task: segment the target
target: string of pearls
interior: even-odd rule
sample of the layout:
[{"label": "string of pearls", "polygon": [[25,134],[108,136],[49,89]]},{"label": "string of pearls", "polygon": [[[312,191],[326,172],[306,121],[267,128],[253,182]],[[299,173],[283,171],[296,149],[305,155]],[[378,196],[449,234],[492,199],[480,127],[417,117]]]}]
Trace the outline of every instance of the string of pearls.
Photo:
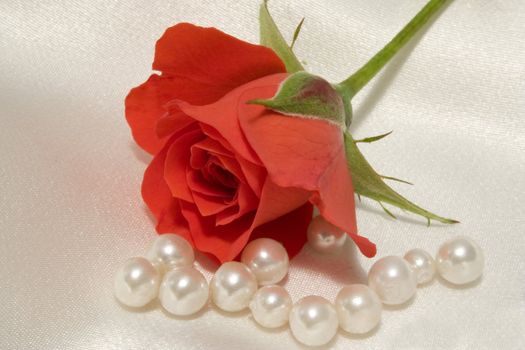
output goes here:
[{"label": "string of pearls", "polygon": [[[305,297],[294,303],[284,287],[277,285],[288,273],[289,259],[283,245],[271,239],[263,238],[252,241],[245,248],[241,256],[241,262],[228,262],[221,265],[211,280],[209,286],[203,274],[193,267],[194,253],[190,244],[179,235],[166,234],[156,237],[145,257],[135,257],[126,261],[116,274],[114,284],[115,296],[121,303],[131,307],[142,307],[158,297],[163,308],[172,314],[180,316],[195,314],[205,306],[210,298],[217,307],[228,312],[235,312],[249,308],[255,321],[263,327],[276,328],[289,324],[292,333],[299,342],[313,347],[327,344],[336,334],[339,327],[348,333],[361,334],[368,333],[381,322],[382,304],[397,305],[405,303],[415,295],[418,285],[429,283],[438,272],[445,280],[458,285],[469,283],[481,277],[484,264],[484,256],[480,247],[468,237],[457,237],[444,243],[439,249],[435,261],[430,254],[421,249],[413,249],[407,252],[403,258],[395,256],[384,257],[375,262],[368,273],[368,285],[356,284],[344,286],[338,293],[334,303],[322,297],[313,295]],[[337,251],[344,243],[346,235],[318,215],[313,219],[308,231],[308,242],[317,252],[330,253]]]}]

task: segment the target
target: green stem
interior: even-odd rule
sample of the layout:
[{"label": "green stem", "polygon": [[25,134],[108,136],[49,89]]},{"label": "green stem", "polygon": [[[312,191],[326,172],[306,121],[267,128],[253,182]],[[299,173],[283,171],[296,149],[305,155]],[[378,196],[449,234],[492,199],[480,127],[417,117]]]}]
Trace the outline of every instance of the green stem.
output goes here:
[{"label": "green stem", "polygon": [[438,10],[444,6],[447,0],[430,0],[408,24],[381,50],[374,56],[361,68],[347,79],[338,84],[338,89],[344,96],[348,96],[350,99],[362,89],[390,60],[429,20]]}]

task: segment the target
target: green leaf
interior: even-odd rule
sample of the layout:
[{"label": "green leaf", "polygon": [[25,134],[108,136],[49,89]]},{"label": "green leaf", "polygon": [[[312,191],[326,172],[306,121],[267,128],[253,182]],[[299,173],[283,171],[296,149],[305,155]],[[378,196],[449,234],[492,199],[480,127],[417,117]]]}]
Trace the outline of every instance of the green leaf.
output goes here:
[{"label": "green leaf", "polygon": [[371,143],[380,140],[385,137],[390,135],[393,131],[390,131],[390,132],[383,134],[371,137],[369,137],[353,141],[356,143]]},{"label": "green leaf", "polygon": [[304,70],[300,62],[286,42],[275,23],[268,10],[267,5],[267,0],[265,0],[261,5],[259,14],[260,30],[260,40],[261,44],[272,49],[281,59],[285,64],[287,72],[292,73]]},{"label": "green leaf", "polygon": [[270,99],[260,99],[249,101],[250,104],[258,104],[286,115],[320,119],[334,123],[341,127],[344,125],[345,115],[343,102],[338,92],[334,89],[332,85],[322,78],[303,71],[295,73],[286,78],[281,84],[275,96]]},{"label": "green leaf", "polygon": [[350,133],[345,132],[345,140],[346,154],[353,181],[354,190],[358,195],[370,198],[380,203],[383,208],[389,215],[394,216],[381,203],[387,203],[400,208],[425,217],[428,221],[433,220],[449,224],[458,223],[458,221],[442,217],[432,213],[420,207],[406,199],[387,185],[366,160],[358,148]]},{"label": "green leaf", "polygon": [[293,38],[291,44],[290,43],[290,48],[293,49],[295,43],[298,38],[300,32],[305,19],[304,17],[303,17],[296,28],[294,32]]}]

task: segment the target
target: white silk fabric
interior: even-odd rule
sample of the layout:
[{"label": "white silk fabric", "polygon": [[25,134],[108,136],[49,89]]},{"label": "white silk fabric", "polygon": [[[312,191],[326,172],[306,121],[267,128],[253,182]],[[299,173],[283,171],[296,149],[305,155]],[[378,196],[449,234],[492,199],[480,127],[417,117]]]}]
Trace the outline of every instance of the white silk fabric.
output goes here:
[{"label": "white silk fabric", "polygon": [[[257,42],[259,1],[218,0],[124,1],[57,1],[3,0],[0,7],[0,349],[48,350],[185,349],[301,349],[287,327],[270,332],[257,326],[248,312],[229,316],[211,307],[186,320],[168,316],[156,303],[138,312],[123,308],[114,300],[112,286],[114,270],[129,257],[143,254],[149,241],[155,236],[153,220],[139,196],[142,176],[150,157],[133,144],[123,113],[123,100],[130,88],[143,82],[149,76],[155,42],[167,27],[182,21],[218,28],[247,41]],[[435,224],[428,229],[424,220],[392,208],[399,220],[393,221],[372,201],[365,199],[356,205],[360,232],[378,244],[378,257],[369,260],[358,254],[350,244],[340,256],[318,256],[306,247],[293,261],[285,285],[295,301],[308,294],[317,294],[332,300],[344,284],[365,281],[366,271],[379,256],[400,255],[417,246],[434,254],[441,242],[458,234],[468,235],[483,247],[487,263],[482,280],[469,288],[452,288],[439,280],[419,290],[416,299],[404,309],[385,308],[381,325],[373,334],[361,338],[340,332],[326,349],[525,349],[525,225],[523,203],[525,184],[525,2],[520,0],[457,0],[452,2],[422,35],[418,35],[355,100],[352,131],[357,139],[394,130],[393,134],[381,141],[360,148],[379,173],[412,181],[415,185],[391,184],[404,195],[434,212],[461,220],[461,224],[450,226]],[[335,82],[352,73],[387,42],[424,4],[425,0],[272,0],[268,5],[288,40],[299,20],[307,17],[295,49],[308,70]],[[198,264],[209,280],[215,267],[201,257]]]}]

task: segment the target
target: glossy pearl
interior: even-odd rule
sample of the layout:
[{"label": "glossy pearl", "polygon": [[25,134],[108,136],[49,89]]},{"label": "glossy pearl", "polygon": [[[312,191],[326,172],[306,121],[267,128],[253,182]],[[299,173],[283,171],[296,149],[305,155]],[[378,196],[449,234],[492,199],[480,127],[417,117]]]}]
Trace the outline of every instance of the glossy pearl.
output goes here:
[{"label": "glossy pearl", "polygon": [[177,267],[190,266],[194,263],[194,252],[192,246],[181,236],[174,234],[163,234],[156,237],[153,242],[146,255],[146,256],[158,269],[162,273]]},{"label": "glossy pearl", "polygon": [[396,256],[387,256],[376,261],[371,268],[368,275],[368,284],[377,294],[384,304],[393,305],[398,305],[407,302],[416,293],[417,283],[417,279],[408,262],[401,258]]},{"label": "glossy pearl", "polygon": [[288,322],[288,318],[292,305],[292,301],[290,295],[283,287],[275,285],[269,285],[261,288],[257,291],[250,302],[249,307],[256,322],[262,326],[268,328],[275,328],[283,326]]},{"label": "glossy pearl", "polygon": [[444,279],[454,284],[460,285],[472,282],[479,278],[483,272],[484,262],[484,256],[483,252],[477,243],[466,237],[460,236],[446,242],[440,247],[436,257],[437,270]]},{"label": "glossy pearl", "polygon": [[216,272],[210,284],[211,295],[214,303],[222,310],[230,312],[234,312],[242,310],[246,308],[257,289],[257,281],[254,275],[244,264],[237,262],[227,262],[220,266]]},{"label": "glossy pearl", "polygon": [[362,284],[354,284],[342,288],[338,294],[335,301],[335,307],[338,315],[340,327],[350,333],[359,334],[363,334],[368,332],[375,328],[379,323],[381,319],[382,307],[381,301],[375,292],[367,286]]},{"label": "glossy pearl", "polygon": [[436,273],[436,265],[434,260],[431,255],[427,252],[421,249],[416,248],[409,251],[405,254],[404,258],[410,265],[415,273],[418,284],[424,284],[431,281],[434,277]]},{"label": "glossy pearl", "polygon": [[280,282],[287,275],[289,264],[289,259],[286,250],[283,245],[273,239],[265,238],[261,238],[252,241],[248,244],[246,246],[241,256],[241,261],[252,271],[256,278],[259,285],[268,285]]},{"label": "glossy pearl", "polygon": [[341,230],[328,222],[320,215],[313,218],[308,228],[307,237],[308,242],[315,251],[325,254],[333,253],[340,249],[345,243],[347,234]]},{"label": "glossy pearl", "polygon": [[175,315],[182,316],[190,315],[195,313],[202,309],[208,300],[209,292],[208,284],[202,273],[192,267],[182,267],[170,271],[164,276],[159,293],[159,298],[162,306],[169,312]]},{"label": "glossy pearl", "polygon": [[327,300],[319,296],[307,296],[295,303],[289,315],[289,322],[292,333],[297,340],[302,343],[309,346],[320,346],[328,343],[336,334],[338,326],[338,320],[337,313],[333,305]]},{"label": "glossy pearl", "polygon": [[140,257],[128,259],[117,272],[115,276],[114,285],[114,292],[117,299],[123,304],[132,307],[141,307],[147,304],[157,296],[160,282],[160,275],[151,262],[144,258]]}]

